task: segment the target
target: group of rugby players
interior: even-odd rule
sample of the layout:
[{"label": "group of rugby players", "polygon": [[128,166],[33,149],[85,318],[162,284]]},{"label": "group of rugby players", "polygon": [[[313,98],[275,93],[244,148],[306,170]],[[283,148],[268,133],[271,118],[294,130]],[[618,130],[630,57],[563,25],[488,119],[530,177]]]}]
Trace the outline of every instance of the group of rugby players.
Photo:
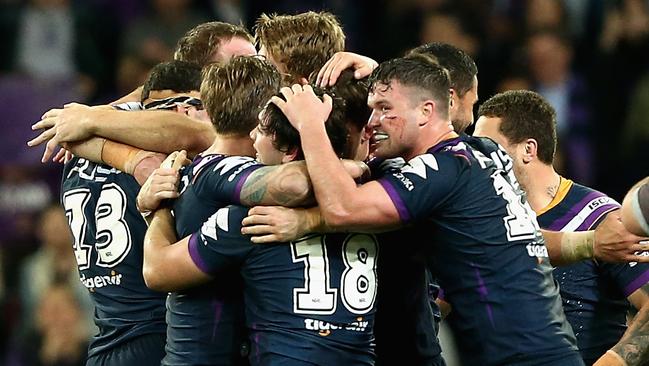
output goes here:
[{"label": "group of rugby players", "polygon": [[[95,319],[100,331],[91,342],[87,365],[396,365],[445,365],[436,335],[442,312],[453,330],[464,365],[639,365],[649,362],[649,266],[645,257],[649,190],[646,179],[630,190],[623,207],[611,198],[559,175],[552,167],[556,145],[555,112],[541,96],[528,90],[500,93],[481,104],[473,137],[463,131],[474,122],[473,106],[478,100],[477,66],[466,53],[448,44],[425,44],[400,57],[379,64],[369,58],[344,51],[346,38],[334,15],[311,12],[296,15],[261,15],[256,24],[254,38],[243,27],[217,22],[200,24],[179,40],[173,61],[155,65],[143,87],[111,106],[72,105],[48,111],[33,128],[45,130],[30,145],[46,143],[45,161],[59,144],[74,155],[65,164],[61,197],[74,239],[73,247],[82,280],[95,302]],[[627,322],[630,303],[638,312]]]}]

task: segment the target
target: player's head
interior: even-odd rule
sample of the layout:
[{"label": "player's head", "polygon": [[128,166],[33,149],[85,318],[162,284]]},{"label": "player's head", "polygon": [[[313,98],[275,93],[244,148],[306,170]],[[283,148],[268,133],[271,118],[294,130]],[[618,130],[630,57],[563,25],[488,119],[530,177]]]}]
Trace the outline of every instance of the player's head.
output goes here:
[{"label": "player's head", "polygon": [[141,97],[141,102],[146,110],[157,109],[174,110],[179,112],[186,113],[193,109],[202,109],[202,104],[200,98],[201,70],[200,66],[192,63],[180,61],[171,61],[158,64],[152,68],[143,86]]},{"label": "player's head", "polygon": [[201,24],[190,30],[177,42],[174,59],[182,61],[191,62],[203,66],[213,62],[224,62],[235,56],[248,55],[255,55],[256,51],[253,42],[253,37],[241,26],[215,21]]},{"label": "player's head", "polygon": [[408,54],[418,53],[428,55],[435,57],[440,65],[448,70],[450,76],[451,86],[451,96],[452,102],[450,110],[450,117],[455,131],[459,133],[463,132],[474,122],[473,107],[478,99],[478,83],[477,76],[478,70],[476,64],[469,54],[454,46],[446,43],[434,42],[420,46],[409,51]]},{"label": "player's head", "polygon": [[348,129],[348,141],[347,145],[348,149],[344,156],[357,160],[364,160],[368,157],[369,151],[369,143],[371,136],[371,131],[368,127],[368,122],[371,112],[367,105],[368,89],[367,77],[359,80],[354,77],[354,72],[350,69],[342,72],[335,85],[324,90],[329,94],[340,98],[344,101],[345,117]]},{"label": "player's head", "polygon": [[345,36],[341,27],[334,15],[326,12],[310,12],[293,15],[270,15],[262,14],[255,24],[255,36],[259,49],[259,54],[264,56],[275,65],[285,77],[287,83],[297,82],[302,78],[308,78],[311,73],[320,69],[336,52],[345,50]]},{"label": "player's head", "polygon": [[539,163],[546,165],[552,165],[557,144],[556,127],[556,113],[550,104],[539,94],[531,91],[518,90],[503,92],[490,98],[481,105],[479,109],[474,135],[489,137],[504,147],[514,161],[514,169],[519,180],[525,175],[524,168],[530,164]]},{"label": "player's head", "polygon": [[373,138],[376,149],[373,154],[378,157],[387,158],[402,157],[408,159],[418,155],[420,151],[435,132],[444,128],[442,124],[450,128],[449,112],[450,86],[448,71],[426,56],[418,54],[392,60],[382,63],[375,69],[370,77],[368,104],[372,110],[369,125],[373,130]]},{"label": "player's head", "polygon": [[240,137],[248,136],[251,130],[256,127],[259,113],[268,101],[280,88],[280,75],[273,65],[261,58],[254,56],[239,56],[224,64],[212,64],[205,67],[203,71],[203,79],[200,90],[204,106],[218,134]]},{"label": "player's head", "polygon": [[[286,117],[276,105],[269,103],[264,110],[260,113],[258,126],[251,133],[251,137],[254,141],[254,146],[257,153],[257,159],[261,162],[268,165],[275,165],[296,160],[300,160],[304,158],[301,148],[299,132],[292,126]],[[344,105],[344,101],[340,97],[332,96],[333,108],[325,124],[326,130],[334,150],[339,157],[349,157],[344,155],[349,152],[348,141],[349,131],[347,127]],[[324,91],[314,87],[315,94],[322,98]],[[283,99],[282,94],[276,95]]]}]

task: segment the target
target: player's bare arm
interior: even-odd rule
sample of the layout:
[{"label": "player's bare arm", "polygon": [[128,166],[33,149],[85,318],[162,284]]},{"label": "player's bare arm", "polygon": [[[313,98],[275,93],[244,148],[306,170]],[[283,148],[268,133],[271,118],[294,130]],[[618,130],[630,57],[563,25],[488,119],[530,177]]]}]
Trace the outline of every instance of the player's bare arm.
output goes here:
[{"label": "player's bare arm", "polygon": [[295,85],[291,88],[285,87],[280,90],[286,100],[275,96],[270,101],[279,107],[291,123],[299,132],[308,170],[325,224],[336,229],[346,229],[360,231],[372,228],[390,226],[395,227],[400,224],[400,218],[397,210],[387,193],[378,182],[370,182],[357,187],[355,181],[345,173],[344,167],[334,152],[328,139],[324,124],[332,108],[331,98],[327,95],[321,101],[314,93],[310,86]]},{"label": "player's bare arm", "polygon": [[101,163],[106,164],[123,172],[134,176],[138,183],[142,185],[155,169],[160,165],[167,155],[142,150],[131,146],[115,142],[98,137],[93,137],[86,140],[78,142],[63,143],[63,147],[75,155],[97,163]]},{"label": "player's bare arm", "polygon": [[186,149],[191,157],[206,149],[213,142],[215,134],[213,128],[209,122],[199,121],[184,115],[168,111],[135,111],[125,112],[112,109],[92,107],[76,104],[62,109],[53,109],[45,113],[40,121],[31,127],[35,130],[45,130],[40,135],[28,142],[28,146],[36,146],[47,142],[43,158],[43,162],[50,158],[56,146],[64,142],[70,142],[82,140],[92,136],[100,136],[108,139],[125,143],[145,150],[169,153],[176,150]]},{"label": "player's bare arm", "polygon": [[633,233],[639,235],[649,235],[649,225],[647,219],[649,209],[646,197],[644,199],[640,196],[647,196],[649,192],[649,188],[647,186],[649,183],[649,177],[646,177],[632,187],[626,195],[623,201],[621,211],[622,221],[626,228]]},{"label": "player's bare arm", "polygon": [[649,249],[649,245],[641,243],[645,238],[634,235],[628,232],[621,223],[618,211],[612,211],[595,230],[578,232],[558,232],[542,230],[546,243],[550,260],[554,266],[568,265],[583,260],[595,259],[605,262],[614,263],[635,262],[648,263],[647,257],[639,252]]},{"label": "player's bare arm", "polygon": [[[263,167],[252,172],[243,185],[240,195],[240,202],[244,205],[250,206],[261,205],[279,205],[287,207],[294,207],[311,205],[315,204],[310,178],[304,161],[297,161],[279,165]],[[364,176],[370,170],[363,162],[350,160],[342,160],[343,167],[347,174],[354,179]]]},{"label": "player's bare arm", "polygon": [[[150,214],[149,226],[144,241],[143,274],[147,287],[159,291],[173,291],[209,281],[210,277],[198,268],[190,256],[188,248],[189,236],[178,241],[174,227],[174,220],[169,208],[158,208]],[[161,167],[162,174],[152,174],[143,187],[147,192],[158,191],[163,193],[158,195],[157,203],[166,198],[171,198],[175,195],[169,192],[175,191],[178,178],[178,170],[185,161],[185,151],[178,153],[172,153],[163,163]],[[138,208],[143,211],[140,201],[140,195],[138,195]],[[166,178],[149,184],[160,176]],[[170,185],[171,177],[175,177],[175,182]]]},{"label": "player's bare arm", "polygon": [[649,283],[645,285],[631,294],[628,299],[638,311],[619,342],[597,361],[593,366],[618,365],[638,366],[647,364],[649,361]]}]

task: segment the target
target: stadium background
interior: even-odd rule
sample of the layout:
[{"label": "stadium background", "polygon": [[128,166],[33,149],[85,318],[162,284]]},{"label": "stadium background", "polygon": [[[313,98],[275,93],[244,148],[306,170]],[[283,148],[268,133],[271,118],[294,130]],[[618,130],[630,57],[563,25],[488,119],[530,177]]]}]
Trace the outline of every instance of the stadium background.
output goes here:
[{"label": "stadium background", "polygon": [[[48,337],[59,338],[82,349],[90,326],[91,308],[79,285],[64,218],[59,213],[42,215],[50,204],[58,200],[61,165],[40,163],[41,148],[27,148],[25,142],[36,135],[29,127],[48,109],[73,101],[94,104],[109,102],[139,86],[152,65],[171,58],[175,41],[187,30],[204,21],[217,20],[245,24],[250,30],[261,12],[294,13],[310,10],[329,10],[339,18],[347,36],[347,49],[383,61],[403,54],[405,50],[426,42],[439,41],[455,44],[473,56],[479,67],[479,93],[481,102],[501,90],[526,88],[541,92],[558,111],[559,151],[557,169],[578,182],[594,187],[619,200],[627,189],[649,171],[649,0],[334,0],[326,1],[178,0],[0,0],[0,113],[0,364],[17,365],[24,354],[39,354]],[[77,296],[67,297],[50,291],[53,282],[66,284]]]}]

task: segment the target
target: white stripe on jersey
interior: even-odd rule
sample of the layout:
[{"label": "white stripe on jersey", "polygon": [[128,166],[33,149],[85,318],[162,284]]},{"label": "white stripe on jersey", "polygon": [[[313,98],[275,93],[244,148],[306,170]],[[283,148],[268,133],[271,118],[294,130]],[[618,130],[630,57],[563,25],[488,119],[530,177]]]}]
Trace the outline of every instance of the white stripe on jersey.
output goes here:
[{"label": "white stripe on jersey", "polygon": [[[601,207],[606,204],[614,204],[620,206],[615,200],[609,197],[605,196],[601,196],[593,199],[576,215],[559,231],[564,232],[571,232],[576,231],[577,228],[587,220],[592,213]],[[593,203],[597,203],[596,205]]]},{"label": "white stripe on jersey", "polygon": [[113,108],[124,111],[134,111],[145,110],[140,102],[123,102],[125,103],[121,103],[114,105],[113,104]]}]

